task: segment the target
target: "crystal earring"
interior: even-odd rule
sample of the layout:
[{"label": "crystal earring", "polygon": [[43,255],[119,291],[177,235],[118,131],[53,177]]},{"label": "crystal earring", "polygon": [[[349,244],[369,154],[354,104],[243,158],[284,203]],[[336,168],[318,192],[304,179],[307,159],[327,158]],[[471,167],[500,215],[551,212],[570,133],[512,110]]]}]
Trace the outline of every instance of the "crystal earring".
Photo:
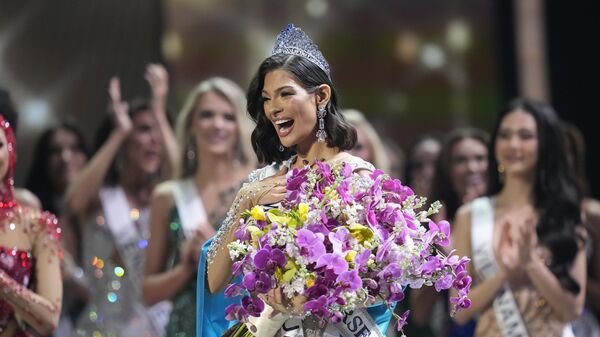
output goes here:
[{"label": "crystal earring", "polygon": [[279,152],[284,152],[285,149],[283,145],[281,143],[278,148]]},{"label": "crystal earring", "polygon": [[324,107],[319,107],[317,111],[318,122],[319,126],[318,130],[316,134],[318,141],[323,143],[327,137],[327,134],[325,130],[325,123],[324,119],[326,115],[327,112]]}]

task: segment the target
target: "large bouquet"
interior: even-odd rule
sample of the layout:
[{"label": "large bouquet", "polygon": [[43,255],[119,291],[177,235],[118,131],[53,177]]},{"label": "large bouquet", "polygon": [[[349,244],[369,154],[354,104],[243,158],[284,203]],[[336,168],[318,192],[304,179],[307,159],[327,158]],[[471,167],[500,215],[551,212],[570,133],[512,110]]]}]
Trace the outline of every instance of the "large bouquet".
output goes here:
[{"label": "large bouquet", "polygon": [[[390,304],[403,299],[403,288],[407,286],[414,288],[433,285],[437,291],[453,287],[458,290],[458,297],[452,298],[454,309],[466,308],[471,304],[467,296],[471,281],[467,273],[468,258],[454,255],[445,256],[437,247],[449,245],[450,225],[446,220],[436,223],[428,218],[439,210],[440,204],[436,202],[426,210],[420,210],[425,204],[425,198],[416,196],[411,189],[378,170],[367,176],[355,174],[348,163],[331,166],[318,161],[314,166],[291,170],[287,177],[287,196],[279,206],[267,210],[262,205],[243,212],[235,240],[228,246],[233,263],[233,275],[243,275],[242,282],[230,284],[226,291],[227,296],[242,296],[241,303],[229,306],[226,311],[227,319],[248,322],[248,316],[259,316],[265,306],[258,294],[265,294],[277,286],[289,298],[303,295],[305,315],[313,315],[322,321],[328,320],[338,322],[353,309],[380,301]],[[397,329],[402,329],[408,315],[408,311],[398,318]]]}]

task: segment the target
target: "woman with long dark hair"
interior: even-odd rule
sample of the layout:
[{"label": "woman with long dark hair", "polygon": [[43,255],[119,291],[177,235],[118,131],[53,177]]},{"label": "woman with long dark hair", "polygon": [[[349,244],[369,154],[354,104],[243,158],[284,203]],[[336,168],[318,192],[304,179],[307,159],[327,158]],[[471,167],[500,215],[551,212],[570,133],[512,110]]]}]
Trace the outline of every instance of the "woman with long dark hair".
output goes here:
[{"label": "woman with long dark hair", "polygon": [[476,276],[470,295],[473,306],[455,314],[455,320],[462,324],[479,314],[475,336],[566,336],[572,333],[568,322],[576,318],[582,311],[585,296],[586,274],[585,242],[587,235],[581,224],[580,211],[580,193],[575,179],[567,164],[562,130],[557,115],[549,105],[528,99],[517,99],[510,102],[500,114],[493,130],[489,163],[490,196],[476,199],[458,210],[455,222],[455,240],[458,253],[472,256],[471,274]]},{"label": "woman with long dark hair", "polygon": [[[279,35],[272,55],[262,62],[248,89],[247,96],[248,112],[257,125],[252,134],[252,144],[260,162],[273,164],[252,173],[247,184],[240,190],[219,232],[204,247],[198,273],[198,285],[197,336],[220,336],[229,325],[224,316],[225,306],[235,300],[224,298],[222,291],[232,278],[232,264],[227,246],[233,239],[238,225],[241,212],[255,205],[275,205],[284,199],[286,191],[286,173],[291,169],[298,168],[318,160],[330,163],[345,162],[350,164],[356,174],[366,174],[375,170],[371,164],[346,152],[353,147],[356,141],[356,130],[346,122],[338,107],[336,91],[331,79],[329,65],[314,43],[299,28],[289,25]],[[287,313],[268,317],[271,311],[267,309],[256,324],[258,331],[252,334],[243,324],[231,334],[238,336],[272,336],[281,332],[302,334],[304,322],[283,327],[290,314],[296,315],[281,302],[269,301],[269,305],[277,311]],[[391,314],[383,303],[367,308],[372,330],[385,333]]]},{"label": "woman with long dark hair", "polygon": [[61,243],[64,250],[64,257],[62,265],[63,287],[70,291],[64,291],[63,302],[61,317],[55,336],[72,336],[73,322],[81,311],[82,305],[89,297],[87,287],[82,276],[83,272],[79,265],[80,239],[80,230],[73,222],[71,217],[65,212],[64,196],[69,184],[74,180],[84,167],[89,157],[89,153],[83,135],[79,129],[70,123],[62,123],[44,131],[36,142],[33,159],[25,186],[38,197],[41,202],[42,209],[54,213],[60,220],[60,226],[62,237]]}]

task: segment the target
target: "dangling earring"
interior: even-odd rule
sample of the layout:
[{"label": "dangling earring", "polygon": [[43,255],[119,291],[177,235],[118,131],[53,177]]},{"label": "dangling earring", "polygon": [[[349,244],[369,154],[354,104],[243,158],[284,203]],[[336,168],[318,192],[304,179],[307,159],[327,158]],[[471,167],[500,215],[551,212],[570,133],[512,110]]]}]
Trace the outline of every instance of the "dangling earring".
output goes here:
[{"label": "dangling earring", "polygon": [[327,112],[324,107],[319,107],[317,111],[317,114],[319,126],[316,136],[319,142],[323,143],[327,137],[327,134],[325,130],[325,125],[324,116],[325,118]]},{"label": "dangling earring", "polygon": [[194,171],[196,163],[196,158],[195,145],[193,141],[193,140],[189,142],[187,153],[186,151],[187,166],[190,173]]},{"label": "dangling earring", "polygon": [[283,145],[281,143],[278,148],[279,152],[284,152],[285,149]]}]

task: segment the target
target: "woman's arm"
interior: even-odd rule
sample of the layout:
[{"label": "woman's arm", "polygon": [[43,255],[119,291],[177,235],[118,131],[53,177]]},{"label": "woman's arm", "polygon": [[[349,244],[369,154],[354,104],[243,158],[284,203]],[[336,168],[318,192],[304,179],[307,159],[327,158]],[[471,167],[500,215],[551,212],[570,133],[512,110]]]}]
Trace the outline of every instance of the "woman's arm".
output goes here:
[{"label": "woman's arm", "polygon": [[[501,288],[506,278],[504,271],[501,268],[494,276],[480,282],[471,289],[469,296],[472,302],[470,307],[466,309],[458,311],[453,318],[457,323],[462,325],[466,323],[475,316],[483,311],[490,306],[496,294]],[[470,229],[471,225],[470,215],[471,213],[469,204],[459,208],[456,215],[454,237],[457,256],[472,256],[471,237],[471,233]],[[475,273],[471,262],[469,265],[469,274],[473,276]],[[457,291],[451,287],[450,292],[451,296],[457,296]]]},{"label": "woman's arm", "polygon": [[60,250],[56,221],[55,217],[42,215],[38,224],[31,229],[33,230],[38,226],[38,232],[34,239],[32,252],[36,262],[34,272],[37,279],[36,289],[33,291],[21,285],[0,268],[0,298],[10,304],[17,315],[41,334],[45,335],[49,334],[56,328],[60,315],[62,296],[62,281],[59,256]]},{"label": "woman's arm", "polygon": [[157,186],[154,191],[151,202],[150,227],[151,233],[146,260],[142,293],[143,300],[146,305],[151,305],[163,300],[173,298],[185,285],[197,271],[197,261],[193,255],[193,246],[202,244],[198,239],[194,238],[190,240],[186,240],[181,250],[181,258],[178,264],[169,270],[165,270],[165,265],[169,248],[176,249],[178,247],[169,247],[167,237],[168,226],[170,219],[170,213],[174,205],[174,201],[171,189],[171,181]]},{"label": "woman's arm", "polygon": [[236,196],[221,228],[213,241],[208,253],[207,270],[207,279],[208,289],[212,294],[221,291],[228,284],[232,277],[232,263],[227,245],[235,240],[234,234],[239,225],[240,218],[240,214],[244,211],[256,205],[262,205],[273,204],[279,202],[285,198],[286,190],[286,183],[285,169],[276,175],[255,183],[252,183],[242,187]]},{"label": "woman's arm", "polygon": [[167,160],[163,162],[162,179],[170,179],[175,171],[178,160],[178,147],[176,138],[167,118],[167,101],[169,85],[169,77],[165,67],[159,64],[150,64],[147,68],[145,77],[149,84],[152,92],[151,109],[157,120],[161,134]]},{"label": "woman's arm", "polygon": [[104,180],[105,176],[124,141],[125,141],[132,129],[132,123],[128,114],[128,107],[127,103],[121,101],[120,86],[118,78],[112,78],[110,82],[109,91],[111,98],[113,114],[116,125],[108,139],[101,147],[69,186],[66,195],[66,201],[69,211],[73,214],[79,216],[83,214],[87,211],[89,206],[96,198]]}]

